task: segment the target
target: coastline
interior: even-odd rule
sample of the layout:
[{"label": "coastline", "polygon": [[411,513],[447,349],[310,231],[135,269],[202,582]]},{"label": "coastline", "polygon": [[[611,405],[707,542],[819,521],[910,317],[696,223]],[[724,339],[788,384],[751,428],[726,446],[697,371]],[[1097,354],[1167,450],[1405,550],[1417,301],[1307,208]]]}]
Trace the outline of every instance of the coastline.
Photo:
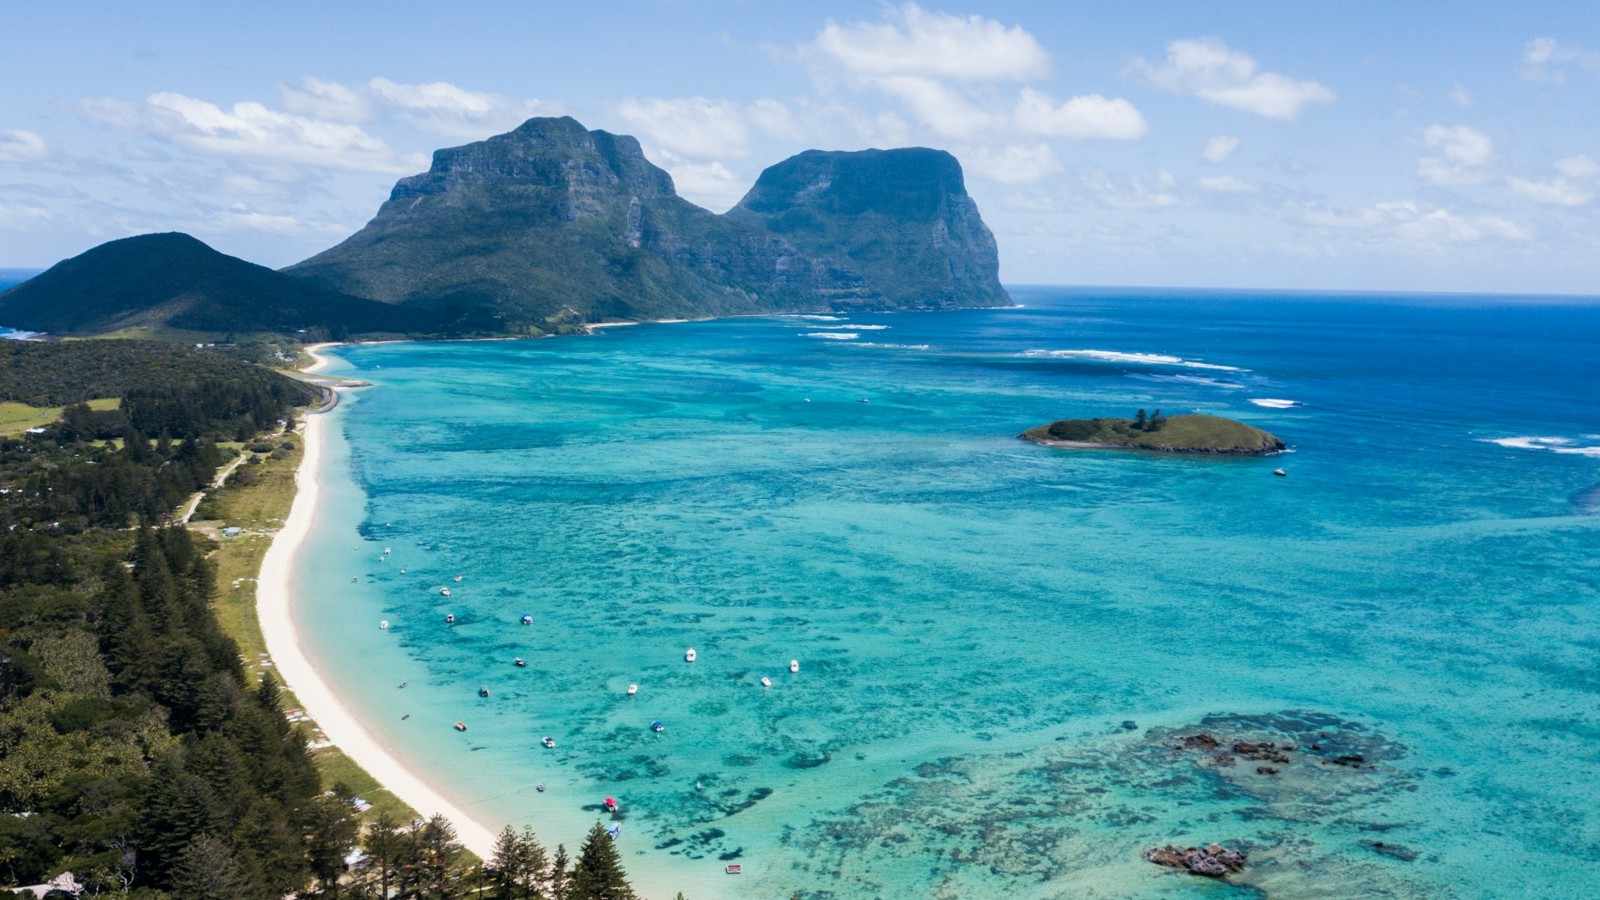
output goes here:
[{"label": "coastline", "polygon": [[[308,412],[303,436],[304,456],[296,476],[296,491],[289,515],[264,556],[257,586],[257,614],[268,652],[279,674],[309,716],[335,746],[394,795],[426,817],[441,813],[453,823],[459,843],[484,860],[492,858],[496,834],[490,827],[467,814],[425,779],[405,766],[391,750],[350,711],[319,674],[303,651],[293,616],[293,576],[295,559],[316,521],[320,490],[320,467],[326,412],[334,405]],[[317,361],[303,371],[314,372],[328,362],[317,352],[337,344],[327,343],[308,346],[305,351]],[[336,395],[341,386],[328,386]]]}]

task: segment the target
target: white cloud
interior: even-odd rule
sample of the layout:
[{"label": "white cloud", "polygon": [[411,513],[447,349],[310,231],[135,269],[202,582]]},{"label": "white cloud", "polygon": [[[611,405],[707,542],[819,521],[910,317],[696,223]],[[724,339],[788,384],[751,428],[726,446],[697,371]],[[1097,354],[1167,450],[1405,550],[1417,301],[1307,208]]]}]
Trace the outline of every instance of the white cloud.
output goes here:
[{"label": "white cloud", "polygon": [[371,118],[373,113],[372,103],[366,95],[341,83],[305,76],[297,86],[279,85],[285,108],[289,112],[321,119],[329,119],[350,122],[364,122]]},{"label": "white cloud", "polygon": [[1424,206],[1412,201],[1387,201],[1354,211],[1317,205],[1290,210],[1300,221],[1316,227],[1369,232],[1376,240],[1396,239],[1414,244],[1432,247],[1445,244],[1463,244],[1489,240],[1524,242],[1533,237],[1527,230],[1505,218],[1491,215],[1463,216],[1441,208]]},{"label": "white cloud", "polygon": [[750,182],[739,177],[720,161],[703,161],[689,160],[669,151],[662,151],[654,161],[672,175],[677,192],[685,199],[716,212],[722,212],[734,205],[748,189]]},{"label": "white cloud", "polygon": [[1525,47],[1523,76],[1529,80],[1550,82],[1557,84],[1564,83],[1570,69],[1575,68],[1600,72],[1600,52],[1575,45],[1564,43],[1550,37],[1540,37],[1529,41]]},{"label": "white cloud", "polygon": [[1106,206],[1121,209],[1157,209],[1177,206],[1180,200],[1175,191],[1176,179],[1169,171],[1162,169],[1153,177],[1099,170],[1088,172],[1080,180],[1081,186]]},{"label": "white cloud", "polygon": [[53,217],[46,208],[39,206],[25,206],[0,203],[0,228],[21,230],[36,226],[40,222],[49,220]]},{"label": "white cloud", "polygon": [[377,101],[396,113],[406,122],[419,130],[452,137],[479,139],[514,128],[530,117],[559,113],[559,106],[535,99],[515,101],[498,94],[470,91],[445,81],[420,84],[402,84],[380,77],[371,79],[367,86]]},{"label": "white cloud", "polygon": [[980,147],[965,151],[961,155],[964,169],[974,177],[1002,184],[1022,184],[1035,182],[1061,170],[1061,164],[1050,147],[1042,142],[1028,145],[1012,145],[997,149]]},{"label": "white cloud", "polygon": [[802,48],[802,54],[853,75],[871,78],[906,76],[972,81],[1020,80],[1045,74],[1049,69],[1049,56],[1033,37],[1019,26],[1007,27],[999,22],[975,15],[965,17],[927,11],[915,3],[907,3],[891,11],[882,24],[861,22],[842,25],[830,20],[812,43]]},{"label": "white cloud", "polygon": [[964,94],[934,79],[914,76],[896,76],[876,79],[874,83],[885,92],[902,100],[922,122],[943,137],[963,138],[997,127],[1000,123],[995,115],[975,104]]},{"label": "white cloud", "polygon": [[27,162],[41,159],[48,155],[48,147],[45,141],[36,133],[24,130],[0,130],[0,162]]},{"label": "white cloud", "polygon": [[1175,93],[1192,95],[1222,106],[1248,111],[1264,117],[1292,122],[1306,105],[1313,103],[1332,103],[1337,97],[1332,90],[1314,81],[1296,80],[1279,74],[1258,71],[1257,62],[1247,54],[1231,49],[1222,41],[1212,38],[1173,40],[1166,45],[1167,57],[1161,64],[1152,64],[1141,58],[1135,58],[1134,67],[1156,86]]},{"label": "white cloud", "polygon": [[300,238],[315,237],[339,237],[348,234],[349,230],[347,226],[334,223],[314,223],[306,222],[292,215],[266,213],[250,209],[242,204],[235,204],[231,208],[217,212],[210,220],[211,226],[227,231],[252,231]]},{"label": "white cloud", "polygon": [[1020,92],[1014,115],[1017,128],[1026,133],[1063,137],[1080,140],[1093,139],[1123,141],[1137,140],[1149,130],[1142,115],[1132,104],[1122,98],[1108,99],[1098,94],[1076,96],[1058,106],[1049,96],[1025,86]]},{"label": "white cloud", "polygon": [[1253,193],[1260,190],[1261,185],[1231,176],[1206,176],[1198,179],[1197,183],[1202,190],[1214,193]]},{"label": "white cloud", "polygon": [[418,162],[402,158],[383,141],[353,124],[337,123],[271,110],[256,102],[240,102],[225,110],[209,102],[174,93],[164,92],[151,95],[142,106],[111,100],[85,100],[80,106],[93,118],[123,130],[157,137],[206,155],[361,171],[396,173],[414,171]]},{"label": "white cloud", "polygon": [[1456,105],[1463,108],[1467,108],[1472,106],[1474,102],[1474,96],[1467,88],[1458,82],[1447,95],[1449,100]]},{"label": "white cloud", "polygon": [[1202,150],[1201,157],[1207,163],[1215,165],[1225,162],[1237,150],[1241,143],[1239,137],[1228,135],[1218,135],[1209,139]]},{"label": "white cloud", "polygon": [[1422,131],[1421,139],[1428,148],[1438,151],[1437,155],[1420,157],[1416,171],[1424,180],[1441,185],[1469,185],[1482,183],[1488,176],[1487,167],[1493,157],[1493,142],[1489,135],[1467,126],[1446,126],[1435,124]]},{"label": "white cloud", "polygon": [[1594,191],[1562,178],[1543,180],[1529,180],[1513,177],[1508,180],[1508,184],[1514,192],[1536,202],[1559,206],[1580,206],[1588,203],[1594,196]]},{"label": "white cloud", "polygon": [[[617,114],[642,133],[648,143],[681,156],[703,159],[744,157],[748,152],[749,130],[745,123],[745,113],[739,104],[697,97],[686,99],[627,99],[617,105]],[[770,117],[775,113],[766,108],[763,113]]]},{"label": "white cloud", "polygon": [[1586,155],[1579,154],[1556,161],[1554,165],[1557,170],[1567,177],[1577,179],[1593,179],[1600,175],[1600,165]]}]

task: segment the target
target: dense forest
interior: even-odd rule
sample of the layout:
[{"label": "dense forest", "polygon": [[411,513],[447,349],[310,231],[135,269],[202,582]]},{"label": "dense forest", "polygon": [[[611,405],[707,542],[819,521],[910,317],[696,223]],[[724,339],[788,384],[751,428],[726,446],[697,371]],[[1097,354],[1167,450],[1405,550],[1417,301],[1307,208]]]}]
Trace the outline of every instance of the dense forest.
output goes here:
[{"label": "dense forest", "polygon": [[[216,576],[208,541],[167,523],[175,506],[209,482],[227,454],[218,443],[262,435],[318,395],[314,389],[267,370],[202,352],[86,342],[16,347],[0,342],[0,397],[68,405],[59,422],[0,442],[0,885],[40,884],[70,871],[81,894],[198,900],[273,900],[291,895],[361,898],[549,897],[564,900],[632,897],[611,840],[598,825],[573,860],[562,847],[549,855],[529,833],[504,835],[493,859],[477,864],[464,854],[448,821],[360,823],[346,787],[322,784],[302,731],[286,721],[275,680],[247,676],[236,643],[224,633],[212,608]],[[119,397],[120,410],[95,411],[78,403],[89,397]]]}]

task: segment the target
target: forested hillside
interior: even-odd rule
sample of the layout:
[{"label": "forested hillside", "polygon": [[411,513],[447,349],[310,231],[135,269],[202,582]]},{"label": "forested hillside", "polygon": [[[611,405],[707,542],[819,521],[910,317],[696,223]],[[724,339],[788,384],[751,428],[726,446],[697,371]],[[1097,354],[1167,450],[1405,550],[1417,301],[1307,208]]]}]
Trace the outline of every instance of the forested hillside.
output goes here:
[{"label": "forested hillside", "polygon": [[[277,373],[210,353],[127,342],[8,345],[0,341],[0,397],[67,406],[60,421],[0,442],[0,886],[42,883],[70,871],[84,894],[180,900],[276,900],[290,895],[359,898],[462,898],[491,885],[499,897],[631,897],[612,840],[597,828],[574,861],[560,848],[548,855],[528,833],[506,835],[494,859],[474,865],[443,818],[407,824],[380,817],[362,827],[347,787],[325,783],[307,749],[308,734],[286,719],[275,680],[250,676],[212,607],[217,588],[209,541],[166,523],[179,503],[209,482],[232,452],[223,442],[261,437],[318,395],[315,389]],[[119,399],[121,409],[93,410],[80,402],[90,397]],[[347,861],[359,845],[368,856],[352,870]]]}]

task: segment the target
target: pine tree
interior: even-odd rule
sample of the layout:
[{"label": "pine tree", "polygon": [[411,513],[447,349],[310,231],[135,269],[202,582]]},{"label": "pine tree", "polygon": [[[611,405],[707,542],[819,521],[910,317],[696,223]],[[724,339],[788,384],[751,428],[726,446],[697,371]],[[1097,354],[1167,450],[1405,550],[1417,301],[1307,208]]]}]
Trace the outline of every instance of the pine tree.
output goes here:
[{"label": "pine tree", "polygon": [[571,885],[570,858],[563,844],[559,843],[550,864],[549,882],[550,886],[550,894],[553,900],[569,900],[571,893]]},{"label": "pine tree", "polygon": [[571,896],[572,900],[637,900],[637,896],[627,881],[615,843],[602,824],[597,822],[588,834],[573,872]]},{"label": "pine tree", "polygon": [[390,895],[390,887],[402,853],[403,837],[397,833],[398,824],[387,811],[379,811],[371,822],[362,840],[362,846],[368,856],[369,866],[376,874],[379,884],[379,897],[387,899]]},{"label": "pine tree", "polygon": [[235,859],[232,850],[225,843],[202,834],[189,843],[180,855],[172,877],[172,895],[189,900],[246,900],[265,896],[260,888],[252,884],[250,878]]},{"label": "pine tree", "polygon": [[1145,430],[1147,422],[1146,409],[1140,408],[1137,413],[1133,426],[1134,429],[1142,431]]},{"label": "pine tree", "polygon": [[339,897],[339,878],[343,871],[345,858],[355,846],[358,824],[352,808],[344,798],[337,795],[317,797],[310,806],[309,839],[306,850],[312,874],[318,879],[324,892],[331,892],[332,897]]}]

